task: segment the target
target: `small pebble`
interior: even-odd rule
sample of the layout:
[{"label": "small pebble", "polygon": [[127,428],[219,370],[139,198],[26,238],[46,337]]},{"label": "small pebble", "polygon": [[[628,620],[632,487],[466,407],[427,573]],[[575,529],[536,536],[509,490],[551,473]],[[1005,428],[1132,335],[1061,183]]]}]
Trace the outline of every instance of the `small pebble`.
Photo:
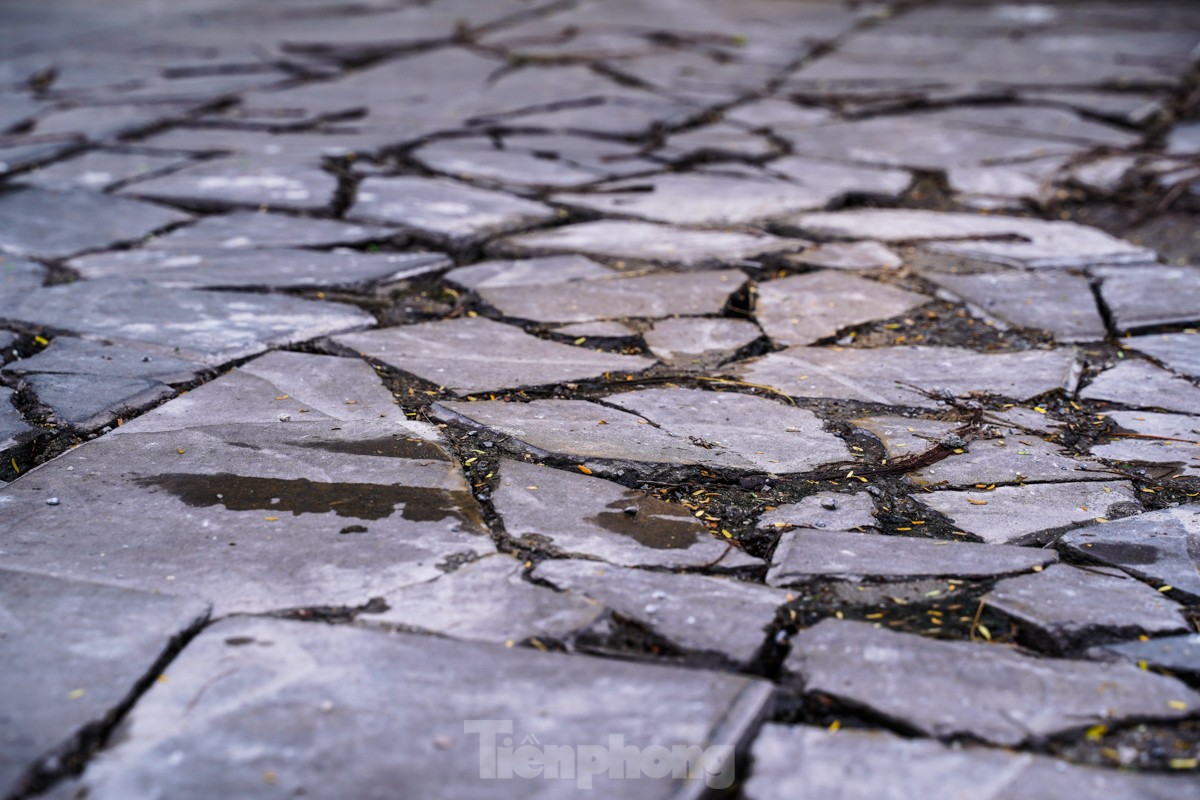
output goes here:
[{"label": "small pebble", "polygon": [[46,504],[52,506],[56,506],[60,504],[60,499],[56,497],[52,497],[45,500]]}]

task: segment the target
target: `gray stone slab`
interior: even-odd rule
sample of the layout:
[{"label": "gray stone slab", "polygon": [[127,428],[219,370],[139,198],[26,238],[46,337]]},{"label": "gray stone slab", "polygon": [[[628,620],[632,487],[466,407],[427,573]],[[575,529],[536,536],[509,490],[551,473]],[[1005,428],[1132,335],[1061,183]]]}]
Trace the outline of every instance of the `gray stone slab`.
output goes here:
[{"label": "gray stone slab", "polygon": [[347,215],[347,219],[400,225],[408,230],[451,244],[460,244],[494,234],[510,232],[552,220],[556,215],[555,211],[546,205],[504,193],[481,189],[452,180],[417,177],[370,177],[359,185],[354,205]]},{"label": "gray stone slab", "polygon": [[788,258],[796,263],[810,266],[827,268],[859,270],[900,267],[903,262],[901,258],[892,250],[882,243],[869,241],[857,242],[830,242],[817,245]]},{"label": "gray stone slab", "polygon": [[754,768],[743,789],[748,800],[811,800],[834,797],[844,800],[912,800],[940,796],[979,800],[1052,800],[1066,796],[1104,797],[1113,800],[1181,800],[1200,797],[1189,777],[1082,767],[1038,755],[978,747],[948,746],[934,741],[901,738],[887,732],[860,730],[829,731],[814,727],[767,724],[756,738],[753,748]]},{"label": "gray stone slab", "polygon": [[188,159],[179,155],[139,152],[93,150],[75,158],[43,166],[21,176],[21,182],[47,189],[102,191],[123,183],[156,174],[162,171],[188,164]]},{"label": "gray stone slab", "polygon": [[871,496],[865,493],[853,494],[843,494],[831,492],[820,492],[793,503],[784,504],[764,512],[760,517],[757,527],[761,529],[800,528],[836,531],[847,531],[865,528],[873,529],[875,524],[874,505]]},{"label": "gray stone slab", "polygon": [[718,154],[725,157],[733,156],[745,158],[764,158],[776,153],[777,148],[767,137],[750,134],[745,127],[722,123],[718,123],[671,134],[667,139],[666,146],[668,152],[682,156],[693,157],[703,154],[708,155]]},{"label": "gray stone slab", "polygon": [[1115,517],[1122,506],[1137,503],[1131,483],[1124,481],[1105,481],[1101,482],[1046,483],[999,487],[990,491],[940,491],[922,494],[914,499],[949,518],[959,530],[976,535],[989,544],[1045,542],[1060,530],[1100,519]]},{"label": "gray stone slab", "polygon": [[825,198],[820,206],[836,205],[848,197],[867,197],[879,200],[896,200],[908,189],[912,181],[912,176],[907,170],[872,167],[856,164],[841,163],[798,155],[793,155],[771,161],[766,167],[770,172],[781,175],[813,193],[815,197]]},{"label": "gray stone slab", "polygon": [[1107,337],[1107,329],[1097,307],[1089,281],[1085,277],[1058,271],[1041,273],[997,272],[966,274],[925,273],[925,277],[968,304],[984,318],[1012,326],[1048,331],[1059,342],[1098,341]]},{"label": "gray stone slab", "polygon": [[13,404],[15,391],[7,387],[0,386],[0,454],[5,453],[15,446],[32,438],[39,430],[27,422]]},{"label": "gray stone slab", "polygon": [[811,412],[775,400],[740,393],[675,388],[671,389],[649,389],[608,396],[607,402],[644,417],[660,429],[703,448],[729,453],[741,458],[755,469],[775,474],[805,472],[825,464],[846,460],[849,455],[846,445],[840,438],[824,430],[822,420]]},{"label": "gray stone slab", "polygon": [[[209,798],[217,793],[257,799],[292,794],[369,797],[386,787],[411,787],[423,796],[466,798],[575,798],[584,786],[635,800],[701,797],[711,785],[729,785],[743,765],[733,760],[766,713],[773,687],[763,680],[723,674],[442,640],[435,638],[262,618],[221,621],[197,637],[170,667],[168,683],[153,686],[132,712],[122,739],[90,764],[79,782],[94,797],[126,796],[150,784],[177,798]],[[727,745],[726,751],[712,750],[694,779],[610,779],[607,771],[554,763],[552,747],[607,747],[612,736],[639,755],[653,744],[664,748]],[[507,740],[515,749],[523,739],[560,777],[554,781],[507,756]],[[640,758],[630,759],[617,772],[643,775]],[[181,764],[168,763],[164,753],[180,753]],[[612,687],[606,692],[579,691],[600,684]]]},{"label": "gray stone slab", "polygon": [[441,253],[362,253],[350,250],[320,251],[282,248],[178,251],[160,250],[128,250],[89,255],[71,260],[68,265],[86,279],[109,278],[139,279],[170,287],[205,288],[360,288],[420,276],[450,267],[453,263]]},{"label": "gray stone slab", "polygon": [[898,581],[933,577],[962,578],[988,578],[1036,570],[1057,560],[1053,552],[1037,548],[982,544],[841,531],[801,530],[783,532],[774,554],[767,582],[774,586],[786,586],[806,583],[816,579],[860,580],[870,578]]},{"label": "gray stone slab", "polygon": [[209,599],[220,614],[332,605],[357,606],[408,583],[425,582],[439,575],[441,562],[495,552],[478,517],[479,511],[458,467],[443,448],[388,420],[364,422],[331,421],[228,425],[102,437],[77,448],[0,489],[2,566],[115,585]]},{"label": "gray stone slab", "polygon": [[531,152],[509,148],[499,149],[489,140],[461,140],[449,139],[432,142],[412,152],[410,156],[429,169],[445,175],[466,180],[491,182],[522,187],[547,187],[560,188],[580,186],[597,182],[607,177],[606,173],[593,170],[565,161],[561,158],[547,158]]},{"label": "gray stone slab", "polygon": [[1115,655],[1121,658],[1136,662],[1142,662],[1152,667],[1193,677],[1200,676],[1200,634],[1191,633],[1182,635],[1162,637],[1145,641],[1135,641],[1104,645],[1096,649],[1101,653]]},{"label": "gray stone slab", "polygon": [[672,569],[709,567],[730,568],[762,564],[759,560],[732,546],[728,540],[711,531],[688,509],[678,504],[668,503],[646,493],[599,478],[512,460],[503,460],[500,471],[500,485],[492,499],[509,536],[562,556],[599,559],[619,566],[635,567],[644,566]]},{"label": "gray stone slab", "polygon": [[1200,599],[1200,514],[1195,507],[1183,506],[1146,513],[1073,531],[1060,538],[1058,546],[1065,552],[1089,561],[1115,566],[1134,576],[1161,586],[1171,586],[1174,595],[1194,600]]},{"label": "gray stone slab", "polygon": [[81,190],[63,191],[35,188],[23,188],[0,193],[0,252],[45,258],[61,258],[84,251],[109,247],[138,240],[155,231],[191,219],[188,215],[148,203]]},{"label": "gray stone slab", "polygon": [[348,223],[334,220],[266,213],[257,211],[237,211],[227,214],[206,216],[191,225],[177,229],[166,235],[152,238],[144,247],[149,250],[191,251],[215,249],[326,247],[341,245],[357,245],[377,241],[394,241],[404,238],[396,230],[380,226]]},{"label": "gray stone slab", "polygon": [[334,337],[336,343],[461,395],[485,391],[555,384],[601,377],[610,372],[622,375],[643,371],[654,364],[651,359],[596,351],[542,339],[525,333],[519,328],[479,317],[417,324],[371,332]]},{"label": "gray stone slab", "polygon": [[553,332],[560,335],[588,339],[625,339],[637,335],[627,325],[614,321],[597,321],[576,323],[555,328]]},{"label": "gray stone slab", "polygon": [[936,347],[891,347],[870,349],[795,347],[744,362],[734,373],[745,381],[769,386],[794,397],[846,399],[892,405],[937,408],[940,402],[922,392],[962,396],[976,391],[1021,400],[1059,389],[1072,389],[1077,378],[1076,356],[1072,349],[1043,350],[1003,353],[979,353],[963,349]]},{"label": "gray stone slab", "polygon": [[1091,447],[1091,453],[1094,457],[1113,461],[1165,465],[1167,474],[1173,477],[1188,476],[1200,476],[1200,428],[1200,417],[1186,415],[1143,411],[1115,411],[1105,415],[1123,431],[1132,432],[1143,438],[1113,438],[1109,443]]},{"label": "gray stone slab", "polygon": [[659,318],[675,316],[690,316],[721,313],[731,296],[745,285],[748,276],[738,270],[705,270],[685,273],[650,274],[632,277],[609,275],[539,286],[531,285],[477,288],[480,297],[507,317],[549,323],[578,322],[626,318]]},{"label": "gray stone slab", "polygon": [[762,337],[762,331],[753,323],[746,320],[731,318],[685,318],[662,319],[655,323],[652,329],[643,334],[643,338],[650,351],[663,362],[678,367],[703,369],[715,366],[730,359],[741,349]]},{"label": "gray stone slab", "polygon": [[1188,323],[1200,320],[1200,267],[1188,266],[1155,266],[1097,270],[1096,274],[1103,280],[1099,290],[1113,317],[1114,325],[1121,331],[1145,327]]},{"label": "gray stone slab", "polygon": [[0,656],[7,671],[0,690],[0,789],[16,797],[40,771],[57,772],[57,756],[66,755],[87,732],[94,734],[115,721],[123,704],[135,698],[137,684],[154,676],[151,671],[178,638],[204,624],[211,609],[203,602],[21,572],[0,569]]},{"label": "gray stone slab", "polygon": [[149,379],[168,384],[176,384],[189,382],[208,369],[204,364],[139,348],[58,336],[45,349],[30,357],[9,364],[2,369],[5,375],[22,376],[41,373],[67,374]]},{"label": "gray stone slab", "polygon": [[1173,679],[1139,670],[1133,665],[1036,658],[990,644],[934,640],[890,631],[865,623],[828,619],[794,637],[785,668],[803,678],[806,691],[822,693],[893,720],[931,737],[946,738],[969,736],[1007,747],[1100,724],[1117,724],[1124,720],[1181,719],[1200,709],[1200,695]]},{"label": "gray stone slab", "polygon": [[1128,406],[1154,408],[1190,414],[1200,414],[1200,388],[1191,382],[1142,360],[1125,359],[1096,376],[1094,380],[1078,394],[1081,399],[1106,401]]},{"label": "gray stone slab", "polygon": [[589,259],[579,256],[566,255],[527,259],[488,261],[452,270],[444,276],[447,281],[464,288],[476,290],[549,285],[575,281],[612,277],[619,274]]},{"label": "gray stone slab", "polygon": [[172,397],[176,393],[171,387],[157,381],[130,377],[78,374],[34,373],[22,377],[20,387],[32,393],[38,403],[51,411],[50,419],[54,424],[63,425],[83,431],[97,429],[123,418],[135,415],[145,409]]},{"label": "gray stone slab", "polygon": [[931,298],[882,283],[831,270],[823,270],[759,284],[755,314],[764,331],[778,344],[791,345],[807,344],[836,335],[840,330],[874,320],[897,316],[929,302]]},{"label": "gray stone slab", "polygon": [[40,264],[20,258],[0,256],[0,297],[12,296],[39,288],[44,284],[46,273],[45,267]]},{"label": "gray stone slab", "polygon": [[1175,126],[1168,134],[1165,151],[1171,155],[1200,153],[1200,123],[1185,123]]},{"label": "gray stone slab", "polygon": [[199,208],[226,208],[249,207],[260,209],[285,209],[301,211],[322,211],[332,207],[337,189],[337,180],[334,175],[321,169],[319,160],[280,156],[254,158],[232,157],[207,160],[163,176],[135,183],[121,190],[123,194]]},{"label": "gray stone slab", "polygon": [[777,609],[792,598],[788,592],[730,579],[691,574],[653,572],[574,560],[545,560],[532,573],[532,577],[546,581],[572,596],[589,598],[611,609],[623,618],[634,621],[686,651],[720,654],[734,664],[742,666],[751,663],[764,644],[767,628],[774,620]]},{"label": "gray stone slab", "polygon": [[275,295],[173,289],[138,280],[106,279],[46,287],[18,297],[0,297],[0,319],[72,332],[93,338],[160,346],[183,358],[213,365],[260,353],[270,347],[306,341],[317,337],[374,325],[374,318],[350,306]]},{"label": "gray stone slab", "polygon": [[983,599],[988,608],[1012,620],[1031,633],[1041,646],[1055,652],[1068,652],[1096,642],[1186,632],[1188,628],[1180,606],[1146,584],[1119,573],[1113,575],[1056,563],[1039,573],[1008,578],[999,582]]},{"label": "gray stone slab", "polygon": [[530,639],[541,641],[568,641],[572,635],[593,625],[603,616],[604,606],[584,597],[561,593],[525,580],[523,563],[507,555],[497,554],[476,560],[434,580],[401,588],[384,596],[388,609],[360,617],[359,622],[366,625],[385,625],[435,633],[456,639],[513,645]]},{"label": "gray stone slab", "polygon": [[929,242],[926,246],[935,251],[986,261],[1028,268],[1078,268],[1107,264],[1146,264],[1155,262],[1155,252],[1119,239],[1097,229],[1069,222],[909,209],[866,209],[801,215],[794,220],[794,226],[811,235],[852,239],[870,239],[888,242]]},{"label": "gray stone slab", "polygon": [[1175,372],[1200,379],[1200,334],[1174,333],[1131,337],[1121,340],[1124,346],[1150,356]]},{"label": "gray stone slab", "polygon": [[693,267],[724,265],[774,253],[802,249],[807,243],[801,240],[781,238],[765,234],[700,230],[693,230],[637,221],[603,220],[583,223],[510,237],[498,243],[498,247],[523,255],[543,255],[573,253],[616,259],[628,259]]}]

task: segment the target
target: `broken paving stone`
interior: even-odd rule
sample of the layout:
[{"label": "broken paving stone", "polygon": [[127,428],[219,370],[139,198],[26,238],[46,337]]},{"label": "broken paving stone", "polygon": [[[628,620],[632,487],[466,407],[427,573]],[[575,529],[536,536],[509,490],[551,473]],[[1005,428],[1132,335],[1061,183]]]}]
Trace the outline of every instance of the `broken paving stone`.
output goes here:
[{"label": "broken paving stone", "polygon": [[925,277],[967,303],[983,317],[1016,327],[1048,331],[1060,342],[1100,341],[1107,337],[1107,330],[1096,304],[1090,283],[1085,277],[1056,271],[1038,273],[1016,272],[996,272],[968,274],[923,273]]},{"label": "broken paving stone", "polygon": [[566,255],[527,259],[489,261],[452,270],[444,276],[447,281],[461,287],[474,290],[549,285],[573,281],[616,276],[620,274],[582,256]]},{"label": "broken paving stone", "polygon": [[1178,377],[1146,361],[1126,359],[1101,373],[1078,394],[1081,399],[1107,401],[1135,407],[1149,407],[1190,414],[1200,414],[1200,388],[1189,381]]},{"label": "broken paving stone", "polygon": [[821,198],[820,203],[814,203],[811,208],[825,207],[836,204],[847,197],[866,197],[888,200],[896,200],[906,191],[912,182],[912,176],[909,171],[842,163],[795,155],[771,161],[766,168],[773,173],[780,174],[812,193],[814,199]]},{"label": "broken paving stone", "polygon": [[901,266],[903,261],[896,253],[882,243],[869,241],[857,242],[829,242],[817,245],[795,255],[789,256],[788,260],[798,264],[817,267],[854,270],[889,269]]},{"label": "broken paving stone", "polygon": [[770,338],[779,344],[788,345],[807,344],[836,335],[839,330],[874,320],[897,316],[929,302],[931,298],[885,284],[830,270],[821,270],[759,284],[755,315],[759,323]]},{"label": "broken paving stone", "polygon": [[[364,798],[381,786],[410,785],[420,796],[497,797],[497,782],[481,779],[480,751],[511,738],[573,746],[616,739],[637,753],[715,743],[731,746],[725,762],[709,757],[703,768],[711,775],[733,777],[736,755],[767,712],[774,689],[767,681],[721,673],[624,662],[404,634],[266,618],[245,618],[220,621],[197,636],[170,666],[169,683],[152,685],[128,716],[122,739],[89,763],[78,781],[92,797],[128,796],[131,786],[155,785],[179,800],[199,800],[221,795],[268,799],[281,793]],[[587,781],[602,796],[620,795],[631,800],[663,800],[706,789],[700,776],[685,784],[676,778],[612,779],[604,770]],[[586,771],[571,771],[571,780],[515,779],[501,756],[496,775],[505,779],[499,794],[515,797],[567,798],[577,796]],[[168,763],[161,753],[180,753],[180,763]],[[605,692],[581,691],[581,687],[605,685]],[[309,721],[298,731],[298,712]]]},{"label": "broken paving stone", "polygon": [[127,198],[80,190],[62,191],[37,188],[19,188],[0,192],[0,252],[51,259],[63,258],[84,251],[105,248],[138,240],[160,229],[189,220],[190,216],[177,211]]},{"label": "broken paving stone", "polygon": [[46,276],[46,269],[43,265],[21,258],[0,256],[0,297],[15,295],[39,288],[44,284]]},{"label": "broken paving stone", "polygon": [[630,328],[620,322],[610,321],[598,321],[571,324],[553,329],[553,333],[564,336],[575,337],[606,339],[613,338],[619,339],[632,337],[636,335]]},{"label": "broken paving stone", "polygon": [[941,796],[980,800],[1043,800],[1071,796],[1105,797],[1109,800],[1165,800],[1197,797],[1189,777],[1082,767],[1038,755],[979,747],[948,746],[931,740],[902,738],[886,732],[844,729],[834,732],[804,725],[790,726],[769,723],[763,727],[753,744],[754,768],[743,790],[748,800],[805,800],[834,797],[844,800],[913,800]]},{"label": "broken paving stone", "polygon": [[643,338],[650,351],[663,362],[678,367],[712,367],[730,359],[740,350],[762,337],[762,331],[753,323],[746,320],[731,318],[693,318],[685,317],[660,320],[655,323],[652,329],[643,334]]},{"label": "broken paving stone", "polygon": [[766,580],[770,586],[786,586],[802,584],[818,579],[860,580],[866,578],[900,581],[930,577],[963,578],[988,578],[1036,570],[1058,559],[1053,552],[1038,548],[995,545],[840,531],[793,530],[782,533]]},{"label": "broken paving stone", "polygon": [[1189,323],[1200,320],[1200,266],[1156,266],[1128,267],[1096,270],[1096,275],[1102,279],[1100,292],[1112,315],[1115,327],[1120,331],[1153,326]]},{"label": "broken paving stone", "polygon": [[1138,505],[1131,484],[1125,481],[1045,483],[998,487],[990,491],[939,491],[920,495],[914,499],[949,518],[959,530],[973,534],[990,544],[1007,543],[1023,544],[1048,541],[1059,530],[1095,520],[1120,516],[1121,505]]},{"label": "broken paving stone", "polygon": [[797,346],[745,362],[734,371],[737,376],[748,382],[769,386],[790,396],[855,400],[882,404],[932,408],[942,405],[938,397],[947,392],[952,398],[980,392],[1022,400],[1060,389],[1072,389],[1077,376],[1076,352],[1072,349],[1038,350],[1004,353],[981,353],[959,348],[906,346],[865,349]]},{"label": "broken paving stone", "polygon": [[287,209],[301,211],[323,211],[332,207],[338,187],[337,177],[321,169],[316,159],[309,161],[298,159],[261,157],[250,160],[242,156],[207,160],[163,176],[135,183],[120,190],[124,194],[198,208],[225,208],[248,207],[263,209]]},{"label": "broken paving stone", "polygon": [[1155,252],[1114,237],[1100,230],[1070,222],[909,209],[866,209],[801,215],[793,220],[794,226],[808,234],[832,238],[867,239],[888,242],[928,242],[925,247],[934,251],[1013,266],[1032,268],[1080,268],[1108,264],[1147,264],[1156,261]]},{"label": "broken paving stone", "polygon": [[1173,679],[1140,670],[1132,665],[1035,658],[990,644],[938,640],[889,631],[867,623],[827,619],[795,636],[784,667],[802,678],[806,692],[824,694],[855,707],[864,708],[922,734],[939,738],[972,737],[1003,746],[1014,746],[1104,723],[1117,724],[1127,720],[1178,720],[1200,711],[1200,695]]},{"label": "broken paving stone", "polygon": [[[1071,454],[1035,435],[1002,428],[1000,438],[976,439],[940,461],[908,473],[910,479],[919,486],[942,485],[953,487],[1044,481],[1094,480],[1111,477],[1104,464]],[[930,449],[962,424],[961,423],[893,416],[854,419],[851,424],[876,436],[884,446],[890,465],[897,459],[920,454]]]},{"label": "broken paving stone", "polygon": [[668,503],[648,494],[603,479],[512,460],[500,462],[500,484],[492,500],[508,535],[526,545],[568,556],[596,558],[619,566],[676,569],[705,567],[723,569],[760,565],[759,561],[708,530],[693,512],[681,505]]},{"label": "broken paving stone", "polygon": [[182,637],[201,626],[210,614],[208,605],[194,599],[176,598],[30,573],[0,570],[0,658],[7,668],[0,690],[4,722],[0,729],[0,791],[17,797],[42,777],[59,773],[61,757],[75,752],[79,740],[100,732],[116,721],[123,705],[135,696],[136,688]]},{"label": "broken paving stone", "polygon": [[453,245],[459,245],[490,235],[509,232],[553,220],[557,213],[546,205],[504,193],[482,189],[450,180],[419,177],[370,177],[358,186],[355,203],[347,215],[347,219],[394,224],[416,233]]},{"label": "broken paving stone", "polygon": [[1137,437],[1114,437],[1109,443],[1091,447],[1091,454],[1095,457],[1117,462],[1158,465],[1164,465],[1165,475],[1172,477],[1200,477],[1200,417],[1187,415],[1141,411],[1115,411],[1106,413],[1106,418],[1122,430],[1134,433]]},{"label": "broken paving stone", "polygon": [[[217,614],[246,613],[314,606],[357,606],[406,584],[424,582],[440,575],[439,563],[493,553],[495,548],[482,525],[477,506],[455,462],[439,444],[417,439],[390,420],[218,425],[187,430],[121,434],[92,440],[0,489],[0,512],[7,522],[0,538],[7,567],[70,578],[209,599]],[[353,524],[368,529],[349,538],[338,532]],[[60,499],[59,505],[47,505],[48,496]]]},{"label": "broken paving stone", "polygon": [[758,522],[758,529],[774,529],[791,527],[835,531],[849,531],[861,528],[873,529],[875,524],[874,503],[867,493],[843,494],[831,492],[821,492],[807,497],[795,503],[784,504],[763,513]]},{"label": "broken paving stone", "polygon": [[1200,600],[1200,511],[1194,506],[1182,506],[1142,514],[1069,532],[1059,539],[1058,548],[1090,562],[1096,562],[1116,567],[1136,577],[1163,586],[1171,586],[1174,593],[1193,601]]},{"label": "broken paving stone", "polygon": [[1045,413],[1030,408],[1006,404],[1001,411],[988,410],[984,412],[984,422],[1015,428],[1021,431],[1038,433],[1048,436],[1053,436],[1063,427],[1065,423]]},{"label": "broken paving stone", "polygon": [[481,140],[444,139],[432,142],[410,153],[410,157],[432,170],[455,178],[527,187],[567,188],[594,183],[608,177],[605,173],[588,169],[560,158],[543,157],[537,153],[507,147],[499,150],[491,139]]},{"label": "broken paving stone", "polygon": [[616,259],[631,259],[671,265],[676,264],[688,267],[723,266],[775,253],[798,250],[809,244],[802,240],[780,238],[766,234],[686,229],[639,221],[601,220],[572,225],[510,237],[497,243],[498,247],[522,255],[543,255],[567,253],[580,253],[591,256]]},{"label": "broken paving stone", "polygon": [[543,339],[527,334],[517,327],[477,317],[415,324],[371,332],[334,337],[336,343],[448,390],[457,395],[554,384],[598,378],[610,372],[623,376],[648,369],[654,362],[646,358],[595,351]]},{"label": "broken paving stone", "polygon": [[507,317],[546,323],[579,322],[626,318],[659,318],[675,316],[692,316],[721,313],[731,296],[745,286],[747,275],[737,270],[706,270],[683,273],[654,274],[629,277],[615,274],[551,284],[494,287],[481,287],[476,290],[481,298]]},{"label": "broken paving stone", "polygon": [[175,154],[92,150],[78,157],[44,166],[21,176],[21,182],[47,189],[64,190],[81,189],[95,191],[103,191],[119,184],[187,164],[189,159]]},{"label": "broken paving stone", "polygon": [[719,653],[735,665],[744,666],[752,662],[764,644],[767,627],[773,623],[777,609],[791,599],[788,592],[730,579],[691,574],[652,572],[578,560],[544,560],[532,573],[532,577],[549,583],[572,596],[587,597],[611,609],[622,618],[633,621],[685,651]]},{"label": "broken paving stone", "polygon": [[136,378],[81,374],[33,373],[23,377],[19,385],[33,394],[39,404],[51,410],[53,422],[82,431],[98,429],[121,418],[134,415],[173,396],[176,392],[170,387],[157,381]]},{"label": "broken paving stone", "polygon": [[732,392],[713,392],[695,389],[672,388],[668,389],[649,389],[607,396],[606,402],[642,416],[662,430],[702,448],[729,453],[749,463],[755,469],[774,474],[805,472],[822,465],[845,460],[849,455],[846,445],[840,438],[824,430],[822,421],[812,412],[762,397]]},{"label": "broken paving stone", "polygon": [[369,242],[384,241],[394,244],[404,236],[393,229],[380,226],[348,223],[334,220],[250,211],[236,211],[228,214],[205,216],[194,224],[179,228],[164,236],[152,238],[145,246],[145,250],[195,251],[200,250],[233,250],[251,248],[286,248],[331,247],[341,245],[361,245]]},{"label": "broken paving stone", "polygon": [[164,431],[232,423],[310,422],[320,420],[377,420],[388,417],[398,427],[419,435],[425,428],[422,423],[406,420],[374,370],[362,360],[277,350],[261,356],[123,425],[117,433]]},{"label": "broken paving stone", "polygon": [[666,150],[674,157],[684,156],[690,159],[702,154],[751,159],[766,158],[778,152],[776,147],[767,137],[751,134],[743,127],[720,123],[714,124],[670,134],[666,141]]},{"label": "broken paving stone", "polygon": [[1200,333],[1174,333],[1168,334],[1139,336],[1122,339],[1123,346],[1155,358],[1173,371],[1200,379]]},{"label": "broken paving stone", "polygon": [[1188,676],[1193,678],[1200,677],[1200,634],[1191,633],[1182,635],[1157,638],[1146,641],[1137,641],[1103,645],[1096,650],[1101,653],[1115,655],[1133,662],[1144,663],[1150,667]]},{"label": "broken paving stone", "polygon": [[386,625],[431,632],[457,639],[498,643],[526,641],[530,639],[564,641],[598,621],[605,611],[603,606],[582,597],[563,594],[525,580],[523,562],[506,555],[496,554],[468,563],[432,581],[405,587],[382,596],[388,610],[361,616],[357,620],[364,625]]},{"label": "broken paving stone", "polygon": [[138,348],[66,337],[57,337],[43,350],[32,356],[9,364],[2,369],[6,375],[24,376],[42,373],[88,375],[111,378],[130,378],[151,379],[168,384],[187,383],[209,369],[203,364]]},{"label": "broken paving stone", "polygon": [[1113,575],[1056,563],[1039,573],[1008,578],[999,582],[983,599],[989,609],[1006,617],[1020,626],[1039,647],[1058,653],[1070,652],[1088,644],[1107,640],[1132,639],[1140,636],[1186,632],[1187,626],[1180,606],[1149,586],[1120,573]]},{"label": "broken paving stone", "polygon": [[215,366],[271,348],[375,324],[375,318],[350,306],[328,302],[317,302],[279,295],[173,289],[138,280],[102,279],[41,288],[18,297],[0,297],[0,319],[76,333],[83,336],[156,345],[172,350],[176,356]]},{"label": "broken paving stone", "polygon": [[13,404],[14,390],[0,385],[0,454],[6,453],[15,446],[35,436],[40,430],[27,422]]},{"label": "broken paving stone", "polygon": [[298,249],[241,249],[237,250],[203,250],[190,252],[158,250],[128,250],[90,255],[71,260],[68,265],[86,279],[109,278],[139,279],[170,287],[207,288],[353,288],[397,281],[427,274],[450,267],[453,263],[441,253],[363,253],[347,250],[327,252]]}]

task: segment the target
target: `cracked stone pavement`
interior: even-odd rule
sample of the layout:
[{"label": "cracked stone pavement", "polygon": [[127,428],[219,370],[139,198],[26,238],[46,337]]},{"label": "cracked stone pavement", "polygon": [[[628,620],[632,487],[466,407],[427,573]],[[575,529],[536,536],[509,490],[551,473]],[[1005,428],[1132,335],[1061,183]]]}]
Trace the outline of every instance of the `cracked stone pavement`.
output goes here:
[{"label": "cracked stone pavement", "polygon": [[1200,798],[1200,5],[1188,1],[869,0],[6,0],[0,7],[0,798],[424,797],[821,798]]}]

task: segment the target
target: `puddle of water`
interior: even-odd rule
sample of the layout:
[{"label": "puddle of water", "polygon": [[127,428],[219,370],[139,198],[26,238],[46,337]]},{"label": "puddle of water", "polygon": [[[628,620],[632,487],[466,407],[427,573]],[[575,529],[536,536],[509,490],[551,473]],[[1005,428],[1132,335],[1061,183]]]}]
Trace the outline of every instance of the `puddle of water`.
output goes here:
[{"label": "puddle of water", "polygon": [[[654,549],[686,549],[696,544],[699,538],[695,520],[685,509],[675,507],[636,492],[628,492],[623,499],[611,503],[606,507],[614,511],[601,512],[589,519],[608,531],[631,538],[642,545]],[[627,513],[626,509],[636,509],[638,513]]]}]

